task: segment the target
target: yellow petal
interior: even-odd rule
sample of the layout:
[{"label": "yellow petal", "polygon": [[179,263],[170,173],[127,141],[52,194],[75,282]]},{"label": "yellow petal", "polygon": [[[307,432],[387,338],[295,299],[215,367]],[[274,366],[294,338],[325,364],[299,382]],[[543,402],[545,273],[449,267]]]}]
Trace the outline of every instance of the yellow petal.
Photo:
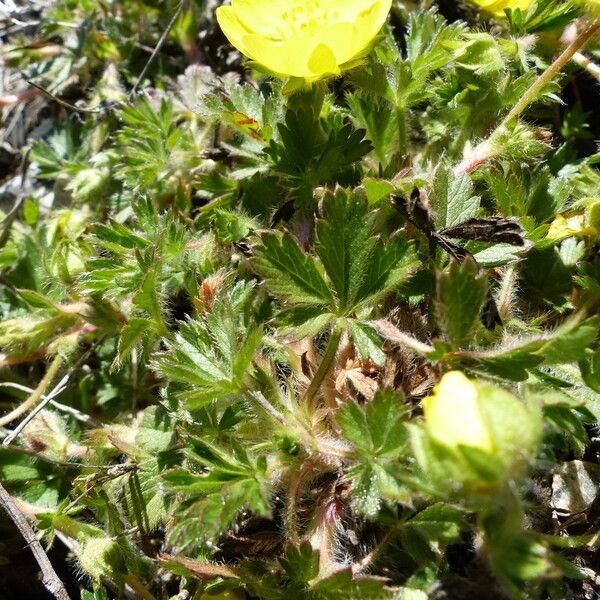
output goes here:
[{"label": "yellow petal", "polygon": [[221,29],[231,44],[247,56],[251,57],[244,43],[244,38],[248,35],[249,31],[244,25],[236,16],[231,6],[222,6],[217,8],[216,15],[217,21]]},{"label": "yellow petal", "polygon": [[365,51],[384,23],[391,6],[392,0],[232,0],[232,6],[217,8],[217,19],[228,40],[244,54],[274,73],[312,80],[340,72],[339,66],[350,61]]},{"label": "yellow petal", "polygon": [[307,65],[309,70],[315,75],[334,74],[339,73],[338,64],[336,60],[336,57],[330,47],[323,43],[319,43],[315,48],[309,58]]},{"label": "yellow petal", "polygon": [[453,371],[444,375],[440,382],[436,387],[432,396],[424,399],[422,403],[424,413],[426,429],[431,437],[444,444],[454,448],[460,445],[475,447],[489,452],[493,451],[493,442],[478,407],[478,393],[476,385],[469,380],[462,372]]},{"label": "yellow petal", "polygon": [[244,39],[244,44],[248,50],[245,54],[254,60],[263,65],[272,72],[283,75],[290,75],[296,77],[309,77],[315,75],[308,67],[308,60],[317,44],[309,44],[310,40],[303,39],[283,40],[276,40],[257,34],[247,34]]},{"label": "yellow petal", "polygon": [[476,4],[488,11],[499,15],[503,14],[505,9],[509,8],[515,10],[518,8],[523,11],[527,10],[532,0],[474,0]]},{"label": "yellow petal", "polygon": [[299,2],[283,0],[276,2],[272,0],[232,0],[232,9],[236,16],[250,31],[270,37],[276,37],[277,23],[282,21],[283,14],[290,10]]}]

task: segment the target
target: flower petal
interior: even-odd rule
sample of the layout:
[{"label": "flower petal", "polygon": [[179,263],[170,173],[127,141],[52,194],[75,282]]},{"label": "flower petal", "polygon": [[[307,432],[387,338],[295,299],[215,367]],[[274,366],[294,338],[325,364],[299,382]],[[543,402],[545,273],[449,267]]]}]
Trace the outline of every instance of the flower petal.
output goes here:
[{"label": "flower petal", "polygon": [[247,48],[244,42],[244,38],[248,35],[249,31],[244,25],[236,16],[231,6],[222,6],[217,8],[216,15],[217,21],[221,29],[231,44],[247,56],[253,58],[249,53]]},{"label": "flower petal", "polygon": [[335,54],[329,46],[323,43],[319,43],[315,48],[309,58],[307,65],[310,71],[315,75],[338,74],[339,70]]},{"label": "flower petal", "polygon": [[440,382],[436,387],[432,396],[424,399],[422,403],[427,431],[436,440],[451,447],[462,445],[474,447],[487,451],[493,451],[493,443],[489,432],[478,405],[478,389],[462,372],[453,371],[445,374]]},{"label": "flower petal", "polygon": [[283,14],[300,3],[296,0],[282,0],[276,1],[270,0],[232,0],[232,7],[233,11],[239,20],[246,25],[248,29],[255,33],[264,35],[268,37],[281,38],[277,31],[277,23],[281,22],[283,18]]}]

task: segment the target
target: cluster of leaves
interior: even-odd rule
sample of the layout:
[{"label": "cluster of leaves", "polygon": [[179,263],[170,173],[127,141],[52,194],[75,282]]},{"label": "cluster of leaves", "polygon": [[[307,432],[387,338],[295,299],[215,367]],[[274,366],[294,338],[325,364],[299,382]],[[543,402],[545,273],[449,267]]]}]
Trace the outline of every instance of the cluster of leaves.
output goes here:
[{"label": "cluster of leaves", "polygon": [[[600,284],[599,153],[593,141],[600,133],[590,77],[570,66],[561,84],[542,90],[525,121],[495,140],[494,153],[464,172],[460,159],[490,133],[559,50],[562,30],[580,15],[569,3],[537,0],[527,12],[515,11],[484,34],[469,9],[451,23],[436,8],[411,10],[412,3],[396,3],[383,39],[364,63],[338,79],[286,98],[280,81],[244,74],[216,31],[211,3],[186,1],[162,50],[138,83],[145,62],[175,10],[172,2],[67,0],[47,11],[35,32],[44,44],[10,47],[10,61],[56,95],[68,95],[83,113],[58,105],[52,132],[33,142],[28,157],[35,182],[0,238],[0,364],[2,407],[11,410],[37,389],[45,405],[16,436],[1,428],[9,442],[0,448],[0,479],[51,545],[67,544],[81,567],[81,598],[101,600],[116,592],[144,598],[185,597],[337,599],[341,598],[578,597],[598,593],[590,547],[597,543],[597,423],[600,416]],[[420,402],[451,368],[502,387],[538,407],[545,420],[543,445],[522,479],[508,481],[498,497],[471,501],[432,485],[416,461],[409,434],[423,420]],[[587,222],[580,232],[550,235],[558,217]],[[57,369],[53,381],[43,377],[50,362]],[[69,377],[54,396],[51,392],[62,374]],[[567,479],[569,469],[593,474]]]}]

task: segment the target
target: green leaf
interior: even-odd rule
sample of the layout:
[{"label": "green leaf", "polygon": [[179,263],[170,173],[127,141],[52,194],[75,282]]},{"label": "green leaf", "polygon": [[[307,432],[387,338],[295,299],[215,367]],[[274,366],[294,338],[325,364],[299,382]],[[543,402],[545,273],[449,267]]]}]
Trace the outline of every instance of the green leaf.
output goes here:
[{"label": "green leaf", "polygon": [[374,213],[367,213],[367,199],[357,193],[349,193],[339,187],[334,193],[327,192],[321,202],[321,210],[322,218],[317,221],[316,227],[318,240],[317,251],[337,294],[339,310],[345,311],[354,305],[359,291],[364,280],[369,275],[368,270],[377,240],[373,237]]},{"label": "green leaf", "polygon": [[262,332],[258,329],[249,331],[238,322],[239,316],[231,303],[231,299],[226,302],[216,301],[213,306],[213,312],[204,316],[202,320],[191,320],[180,325],[179,330],[173,339],[166,342],[168,351],[158,355],[157,362],[157,369],[172,381],[182,385],[182,390],[178,394],[186,403],[187,407],[192,410],[219,398],[242,392],[245,386],[246,378],[250,376],[252,360],[262,340]]},{"label": "green leaf", "polygon": [[128,358],[135,347],[148,332],[153,330],[155,324],[148,319],[132,317],[122,329],[118,344],[118,364],[121,364]]},{"label": "green leaf", "polygon": [[315,259],[305,254],[300,248],[295,240],[289,234],[271,233],[265,233],[261,235],[260,242],[254,249],[254,257],[253,264],[257,272],[265,279],[267,287],[270,291],[284,300],[294,304],[312,304],[328,306],[333,306],[334,302],[330,289],[319,269]]},{"label": "green leaf", "polygon": [[485,275],[479,271],[477,264],[471,258],[467,258],[461,263],[452,261],[448,269],[444,272],[438,274],[437,283],[437,300],[436,309],[438,321],[448,340],[454,348],[459,348],[468,343],[479,320],[482,306],[485,299],[487,287]]},{"label": "green leaf", "polygon": [[365,278],[357,297],[357,303],[354,307],[354,312],[365,306],[374,304],[400,286],[415,270],[420,265],[414,245],[406,241],[400,234],[396,234],[384,241],[379,239],[373,250],[372,257],[365,274]]},{"label": "green leaf", "polygon": [[546,342],[543,340],[534,340],[512,348],[495,350],[486,352],[474,353],[473,356],[477,365],[483,370],[512,381],[523,381],[528,378],[528,374],[527,370],[535,367],[542,363],[545,358],[537,354]]},{"label": "green leaf", "polygon": [[407,434],[403,424],[406,411],[406,407],[403,396],[390,390],[376,393],[373,400],[362,407],[356,401],[351,401],[343,405],[338,412],[337,420],[346,438],[355,445],[358,453],[366,457],[380,457],[391,458],[399,455],[407,441]]},{"label": "green leaf", "polygon": [[280,558],[279,561],[289,578],[293,581],[299,583],[307,584],[314,579],[318,575],[319,563],[319,554],[311,546],[309,542],[305,542],[298,547],[290,544],[286,551],[285,557]]},{"label": "green leaf", "polygon": [[350,332],[361,357],[364,360],[370,360],[379,366],[384,367],[386,360],[386,355],[382,349],[383,343],[382,339],[376,331],[367,323],[361,322],[354,320],[349,321]]},{"label": "green leaf", "polygon": [[475,217],[479,208],[480,199],[473,196],[473,183],[468,175],[457,175],[445,167],[440,167],[434,175],[434,185],[431,193],[430,202],[435,214],[435,221],[437,229],[441,229],[457,225],[471,218]]},{"label": "green leaf", "polygon": [[587,386],[596,392],[600,394],[600,349],[592,350],[588,349],[579,364],[582,377]]},{"label": "green leaf", "polygon": [[600,325],[600,318],[593,317],[581,322],[577,319],[573,319],[568,321],[552,333],[552,339],[539,350],[539,354],[544,357],[544,363],[549,365],[556,364],[574,363],[584,358],[586,350],[594,341],[598,334],[598,329]]},{"label": "green leaf", "polygon": [[166,333],[166,327],[163,320],[162,309],[159,300],[157,274],[157,269],[154,268],[147,271],[143,280],[141,287],[133,299],[133,304],[143,309],[151,316],[153,320],[162,331]]},{"label": "green leaf", "polygon": [[346,600],[349,598],[359,598],[362,600],[391,600],[393,597],[393,592],[388,592],[384,589],[385,579],[368,576],[361,576],[353,577],[352,570],[350,566],[323,579],[321,579],[311,587],[311,591],[316,599],[323,600]]},{"label": "green leaf", "polygon": [[421,511],[409,520],[407,524],[417,528],[428,540],[449,542],[458,538],[462,530],[467,527],[467,523],[463,511],[453,506],[441,503],[437,503]]},{"label": "green leaf", "polygon": [[35,291],[31,290],[23,289],[17,290],[20,297],[28,304],[32,307],[35,308],[51,310],[54,312],[58,311],[56,305],[49,299],[45,296]]}]

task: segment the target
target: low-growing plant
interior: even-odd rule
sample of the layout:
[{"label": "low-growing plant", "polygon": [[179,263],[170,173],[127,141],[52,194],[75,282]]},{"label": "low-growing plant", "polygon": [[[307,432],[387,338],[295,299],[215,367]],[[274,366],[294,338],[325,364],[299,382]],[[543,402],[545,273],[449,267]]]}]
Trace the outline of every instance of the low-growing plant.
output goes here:
[{"label": "low-growing plant", "polygon": [[[478,0],[473,4],[370,0],[235,0],[231,3],[59,0],[23,31],[8,32],[2,61],[36,91],[4,101],[6,117],[44,102],[52,118],[29,133],[11,182],[18,184],[0,231],[0,370],[4,412],[0,417],[0,500],[36,553],[47,590],[57,598],[230,599],[593,598],[600,594],[596,564],[599,477],[597,423],[600,416],[600,197],[598,96],[598,1]],[[70,577],[56,562],[64,544],[76,566]],[[0,577],[13,597],[15,583],[8,571]]]}]

